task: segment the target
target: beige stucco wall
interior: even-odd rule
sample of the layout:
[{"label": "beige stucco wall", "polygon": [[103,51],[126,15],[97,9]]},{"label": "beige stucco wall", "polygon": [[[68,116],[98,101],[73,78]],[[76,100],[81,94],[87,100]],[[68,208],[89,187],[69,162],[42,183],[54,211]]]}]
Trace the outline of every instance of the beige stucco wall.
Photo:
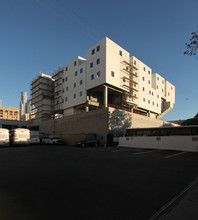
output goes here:
[{"label": "beige stucco wall", "polygon": [[63,138],[66,142],[66,143],[71,145],[75,144],[75,142],[85,139],[93,138],[95,136],[92,134],[96,134],[96,137],[100,142],[102,144],[106,143],[107,139],[108,127],[108,109],[106,108],[107,109],[102,109],[94,111],[86,112],[79,114],[72,115],[63,117],[63,118],[44,121],[40,124],[40,132],[53,135],[58,135]]}]

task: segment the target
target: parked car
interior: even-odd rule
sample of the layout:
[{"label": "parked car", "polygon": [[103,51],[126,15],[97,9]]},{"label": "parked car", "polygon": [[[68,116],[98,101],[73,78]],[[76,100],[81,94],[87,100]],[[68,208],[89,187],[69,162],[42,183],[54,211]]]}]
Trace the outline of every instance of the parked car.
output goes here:
[{"label": "parked car", "polygon": [[44,136],[42,139],[42,143],[45,144],[63,144],[63,142],[61,138],[57,136]]},{"label": "parked car", "polygon": [[96,146],[96,142],[98,146],[99,144],[99,142],[97,140],[93,139],[88,139],[90,140],[85,140],[77,142],[76,145],[78,147],[83,147]]}]

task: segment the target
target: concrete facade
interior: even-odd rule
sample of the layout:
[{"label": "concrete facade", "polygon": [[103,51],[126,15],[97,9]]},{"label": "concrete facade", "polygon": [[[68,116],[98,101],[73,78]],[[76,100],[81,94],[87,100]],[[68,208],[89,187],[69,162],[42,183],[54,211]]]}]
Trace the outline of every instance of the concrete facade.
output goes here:
[{"label": "concrete facade", "polygon": [[53,104],[54,98],[53,100],[54,85],[54,81],[51,76],[43,73],[40,73],[38,77],[35,78],[37,79],[32,80],[31,87],[32,97],[31,101],[32,105],[32,114],[31,119],[34,119],[42,121],[43,120],[50,119],[53,113],[54,107],[54,102]]}]

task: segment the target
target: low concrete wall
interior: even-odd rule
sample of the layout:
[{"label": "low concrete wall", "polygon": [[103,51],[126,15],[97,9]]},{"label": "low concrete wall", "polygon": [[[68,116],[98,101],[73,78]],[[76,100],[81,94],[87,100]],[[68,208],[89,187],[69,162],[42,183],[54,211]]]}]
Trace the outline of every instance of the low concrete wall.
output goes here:
[{"label": "low concrete wall", "polygon": [[122,147],[141,148],[150,149],[154,149],[173,150],[185,151],[194,152],[198,152],[198,136],[159,136],[161,137],[151,136],[147,137],[143,136],[138,136],[140,137],[120,137],[119,140],[119,145]]}]

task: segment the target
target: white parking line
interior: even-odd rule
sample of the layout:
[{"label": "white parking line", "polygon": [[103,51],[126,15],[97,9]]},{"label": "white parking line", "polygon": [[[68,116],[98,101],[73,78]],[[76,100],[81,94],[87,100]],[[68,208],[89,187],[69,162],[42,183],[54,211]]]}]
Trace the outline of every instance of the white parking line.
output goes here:
[{"label": "white parking line", "polygon": [[186,152],[182,152],[174,154],[164,157],[164,158],[168,159],[169,158],[175,157],[181,155],[188,153]]},{"label": "white parking line", "polygon": [[149,150],[151,151],[146,151],[142,152],[134,153],[136,155],[149,153],[156,152],[164,151],[162,150]]},{"label": "white parking line", "polygon": [[118,150],[114,150],[110,152],[121,152],[134,151],[131,149],[120,149]]}]

